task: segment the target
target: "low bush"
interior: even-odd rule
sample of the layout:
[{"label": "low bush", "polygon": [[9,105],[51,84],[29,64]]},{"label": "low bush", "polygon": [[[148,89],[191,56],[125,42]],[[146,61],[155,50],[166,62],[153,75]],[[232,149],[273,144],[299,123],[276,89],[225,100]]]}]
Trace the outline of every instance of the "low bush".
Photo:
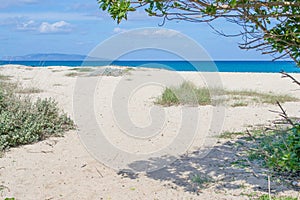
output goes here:
[{"label": "low bush", "polygon": [[22,96],[15,93],[18,89],[10,87],[12,85],[4,82],[0,82],[0,151],[6,149],[39,141],[51,136],[60,136],[63,132],[74,128],[74,123],[66,114],[62,113],[53,99],[38,99],[34,102],[27,96]]},{"label": "low bush", "polygon": [[266,165],[270,168],[276,171],[283,172],[291,172],[294,174],[298,174],[300,171],[300,124],[295,124],[290,128],[282,130],[273,130],[268,133],[265,133],[261,135],[256,137],[257,145],[256,150],[252,153],[255,153],[257,158],[263,158]]},{"label": "low bush", "polygon": [[[279,121],[274,122],[276,126],[269,129],[259,134],[254,137],[252,136],[255,142],[255,145],[250,156],[256,159],[263,159],[266,166],[278,172],[287,172],[291,175],[299,176],[300,172],[300,124],[298,119],[289,117],[278,101],[277,104],[281,110],[280,112],[274,111],[280,115],[283,119]],[[277,123],[282,124],[278,127]]]}]

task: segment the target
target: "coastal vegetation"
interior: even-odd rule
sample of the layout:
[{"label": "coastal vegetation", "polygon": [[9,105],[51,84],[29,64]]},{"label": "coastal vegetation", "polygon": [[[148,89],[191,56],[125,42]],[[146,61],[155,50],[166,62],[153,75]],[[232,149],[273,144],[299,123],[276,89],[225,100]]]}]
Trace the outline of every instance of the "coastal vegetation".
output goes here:
[{"label": "coastal vegetation", "polygon": [[111,76],[116,77],[125,75],[129,75],[131,71],[135,70],[134,69],[129,67],[123,68],[106,67],[100,68],[77,67],[75,67],[70,69],[71,72],[66,73],[65,76],[70,77],[74,77],[86,75],[87,76]]},{"label": "coastal vegetation", "polygon": [[62,113],[58,107],[57,102],[50,98],[48,99],[42,99],[38,98],[35,102],[26,94],[32,93],[41,92],[35,88],[23,89],[15,84],[8,82],[0,81],[0,152],[11,147],[15,147],[36,142],[52,136],[61,136],[66,131],[74,128],[75,127],[73,122],[66,114]]},{"label": "coastal vegetation", "polygon": [[2,75],[0,73],[0,81],[3,81],[10,80],[11,77],[10,76]]},{"label": "coastal vegetation", "polygon": [[71,71],[82,72],[90,72],[95,71],[95,69],[87,67],[75,67],[70,69]]},{"label": "coastal vegetation", "polygon": [[264,93],[255,91],[247,90],[229,90],[217,88],[197,87],[193,83],[189,82],[183,82],[180,86],[176,87],[167,87],[159,98],[157,98],[156,103],[166,106],[177,105],[181,104],[192,105],[209,105],[224,104],[228,104],[233,107],[247,106],[251,104],[275,104],[278,102],[282,103],[299,101],[299,99],[295,97],[288,95],[279,95],[271,93]]},{"label": "coastal vegetation", "polygon": [[258,160],[262,160],[264,165],[269,168],[275,171],[284,173],[288,172],[290,176],[297,176],[300,171],[300,148],[299,144],[300,134],[300,124],[296,124],[290,126],[287,128],[276,129],[271,131],[263,131],[259,134],[254,137],[250,137],[253,141],[253,147],[249,156],[250,158]]},{"label": "coastal vegetation", "polygon": [[40,93],[44,91],[40,89],[35,87],[22,88],[18,87],[19,89],[15,91],[16,93],[21,94],[29,94]]},{"label": "coastal vegetation", "polygon": [[82,75],[83,75],[83,73],[75,72],[69,72],[65,74],[65,76],[70,77],[76,77]]}]

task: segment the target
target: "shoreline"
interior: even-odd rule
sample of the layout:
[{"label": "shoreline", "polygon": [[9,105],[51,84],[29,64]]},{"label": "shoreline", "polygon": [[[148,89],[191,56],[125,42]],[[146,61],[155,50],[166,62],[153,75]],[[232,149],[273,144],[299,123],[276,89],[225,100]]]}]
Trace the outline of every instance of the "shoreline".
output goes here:
[{"label": "shoreline", "polygon": [[[124,69],[128,68],[144,70],[153,70],[158,71],[160,70],[173,72],[184,73],[216,73],[227,74],[225,73],[232,74],[279,74],[282,72],[250,72],[244,71],[246,72],[231,71],[233,72],[225,71],[188,71],[174,70],[170,70],[163,68],[148,67],[130,66],[106,65],[108,66],[66,66],[62,65],[52,66],[32,66],[28,65],[10,64],[3,64],[5,65],[0,65],[0,69],[2,68],[9,67],[13,67],[30,68],[35,69],[33,68],[40,69],[45,69],[50,68],[48,69],[57,68],[64,68],[68,69],[77,68],[90,68],[94,69],[107,68],[126,68]],[[300,74],[300,72],[288,72],[288,74],[293,74],[295,75]]]}]

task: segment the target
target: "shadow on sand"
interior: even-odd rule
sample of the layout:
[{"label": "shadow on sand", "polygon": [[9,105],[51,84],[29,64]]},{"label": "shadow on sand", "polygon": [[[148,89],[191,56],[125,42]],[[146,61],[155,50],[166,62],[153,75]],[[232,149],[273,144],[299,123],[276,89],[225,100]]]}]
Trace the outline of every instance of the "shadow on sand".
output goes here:
[{"label": "shadow on sand", "polygon": [[[163,168],[155,170],[151,172],[146,172],[146,176],[152,179],[162,181],[167,181],[171,182],[173,188],[181,187],[184,191],[193,192],[197,192],[208,187],[212,188],[216,191],[241,190],[241,191],[246,188],[251,188],[251,191],[260,192],[268,192],[268,170],[262,167],[261,162],[253,160],[249,160],[249,155],[246,151],[251,147],[251,141],[246,136],[232,141],[222,141],[212,148],[209,154],[202,158],[201,157],[201,151],[196,151],[181,157],[171,164]],[[167,161],[175,158],[171,157],[166,157],[160,158],[154,158],[147,160],[134,162],[130,164],[128,169],[121,170],[118,174],[134,179],[138,177],[138,173],[133,173],[133,171],[138,172],[140,171],[140,166],[149,165],[153,170],[157,165],[157,168]],[[291,181],[285,181],[279,179],[281,177],[271,176],[271,192],[275,193],[292,189],[297,190],[290,185]]]}]

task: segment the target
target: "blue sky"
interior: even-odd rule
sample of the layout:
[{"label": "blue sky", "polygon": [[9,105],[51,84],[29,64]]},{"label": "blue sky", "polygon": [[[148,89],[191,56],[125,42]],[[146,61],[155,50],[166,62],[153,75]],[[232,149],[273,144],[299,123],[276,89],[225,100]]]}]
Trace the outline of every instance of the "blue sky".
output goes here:
[{"label": "blue sky", "polygon": [[[136,12],[129,15],[128,21],[124,21],[119,25],[106,14],[98,9],[98,5],[96,0],[69,0],[65,1],[49,0],[1,0],[0,9],[0,39],[1,43],[0,52],[0,56],[13,56],[40,53],[55,53],[78,54],[87,55],[95,47],[100,43],[114,35],[126,30],[130,30],[135,28],[152,27],[157,27],[163,20],[159,18],[149,17],[141,11]],[[262,56],[259,52],[253,51],[246,51],[238,49],[238,43],[241,38],[225,38],[216,34],[205,24],[198,24],[186,22],[167,21],[164,27],[176,30],[190,37],[202,45],[214,60],[271,60],[271,56]],[[238,32],[239,27],[221,20],[214,23],[220,29],[226,32],[233,33]]]}]

